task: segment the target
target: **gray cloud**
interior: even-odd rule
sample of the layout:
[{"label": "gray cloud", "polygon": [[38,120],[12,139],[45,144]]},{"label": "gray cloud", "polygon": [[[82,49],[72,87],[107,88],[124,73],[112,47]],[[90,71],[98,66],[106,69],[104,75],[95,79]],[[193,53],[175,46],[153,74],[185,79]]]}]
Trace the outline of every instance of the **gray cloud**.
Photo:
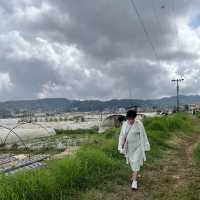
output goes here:
[{"label": "gray cloud", "polygon": [[89,99],[99,98],[103,99],[116,98],[128,98],[131,90],[132,98],[151,98],[170,95],[174,94],[174,85],[169,81],[181,73],[186,79],[182,90],[183,94],[200,93],[198,80],[194,82],[200,74],[200,62],[199,58],[200,50],[200,29],[191,27],[191,21],[198,13],[200,5],[198,0],[185,1],[181,0],[175,1],[154,0],[150,1],[140,0],[135,0],[143,21],[159,58],[156,58],[152,50],[129,0],[123,1],[103,0],[99,1],[87,0],[82,1],[68,0],[43,0],[13,0],[0,3],[1,30],[0,39],[0,77],[4,77],[0,83],[0,96],[2,100],[47,97],[59,97]]}]

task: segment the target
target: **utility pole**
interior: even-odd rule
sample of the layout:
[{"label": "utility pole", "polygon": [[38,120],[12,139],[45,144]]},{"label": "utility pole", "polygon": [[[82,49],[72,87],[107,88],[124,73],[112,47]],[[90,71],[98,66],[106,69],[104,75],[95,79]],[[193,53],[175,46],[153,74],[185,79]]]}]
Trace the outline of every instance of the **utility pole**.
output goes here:
[{"label": "utility pole", "polygon": [[185,80],[182,78],[180,79],[173,79],[172,82],[175,82],[177,85],[177,112],[179,112],[179,107],[180,109],[179,104],[180,104],[179,97],[179,82],[181,82]]}]

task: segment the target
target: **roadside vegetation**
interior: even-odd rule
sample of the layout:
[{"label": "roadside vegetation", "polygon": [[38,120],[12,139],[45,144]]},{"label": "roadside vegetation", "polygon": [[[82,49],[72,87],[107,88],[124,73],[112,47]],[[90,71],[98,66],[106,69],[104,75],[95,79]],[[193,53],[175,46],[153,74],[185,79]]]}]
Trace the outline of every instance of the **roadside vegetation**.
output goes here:
[{"label": "roadside vegetation", "polygon": [[[51,200],[60,199],[58,200],[83,199],[92,200],[99,199],[103,199],[102,194],[109,194],[115,188],[128,185],[128,181],[130,174],[130,168],[125,164],[124,157],[118,153],[117,148],[119,129],[113,129],[103,134],[98,134],[92,131],[93,141],[81,147],[79,151],[74,155],[61,160],[48,162],[48,168],[6,176],[2,175],[0,177],[0,200]],[[149,161],[145,164],[146,170],[155,170],[156,162],[164,156],[166,152],[175,147],[168,143],[170,139],[179,135],[189,135],[195,132],[199,132],[196,122],[187,114],[173,114],[175,115],[153,118],[148,118],[143,121],[151,144],[151,150],[147,155]],[[198,157],[200,164],[200,146],[199,146],[195,155]],[[57,131],[58,134],[67,134],[63,131]],[[77,134],[81,134],[80,129]],[[84,130],[82,134],[87,134]],[[70,132],[70,134],[74,134],[74,132]],[[110,197],[110,200],[115,198]]]},{"label": "roadside vegetation", "polygon": [[200,168],[200,140],[199,143],[196,148],[195,150],[195,154],[194,155],[195,159],[199,166]]}]

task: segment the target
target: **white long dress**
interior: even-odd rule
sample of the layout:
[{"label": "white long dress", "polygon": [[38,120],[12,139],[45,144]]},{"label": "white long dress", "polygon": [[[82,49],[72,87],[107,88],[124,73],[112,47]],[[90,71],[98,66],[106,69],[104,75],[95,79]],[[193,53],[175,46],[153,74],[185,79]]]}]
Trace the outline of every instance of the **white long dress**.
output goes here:
[{"label": "white long dress", "polygon": [[130,164],[132,171],[139,171],[141,166],[142,166],[144,161],[146,161],[146,158],[145,151],[149,151],[150,149],[150,145],[147,137],[146,132],[143,125],[141,121],[137,120],[135,120],[134,124],[131,126],[127,121],[123,123],[121,131],[119,138],[119,142],[118,149],[120,152],[120,153],[124,154],[126,158],[127,164]]}]

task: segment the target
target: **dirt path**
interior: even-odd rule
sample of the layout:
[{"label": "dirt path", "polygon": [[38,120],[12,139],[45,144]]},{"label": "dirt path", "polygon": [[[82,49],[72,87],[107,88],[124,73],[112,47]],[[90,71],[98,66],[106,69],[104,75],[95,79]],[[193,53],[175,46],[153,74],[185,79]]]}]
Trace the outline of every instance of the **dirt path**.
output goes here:
[{"label": "dirt path", "polygon": [[140,182],[141,186],[139,191],[135,192],[131,191],[129,186],[123,185],[117,185],[111,191],[102,193],[102,191],[96,191],[91,199],[98,200],[102,199],[107,200],[200,200],[200,168],[196,164],[193,158],[193,154],[196,147],[198,143],[200,143],[200,134],[194,134],[190,136],[185,136],[177,137],[170,141],[170,143],[174,148],[165,153],[165,156],[161,159],[154,165],[146,165],[143,173],[143,177]]}]

